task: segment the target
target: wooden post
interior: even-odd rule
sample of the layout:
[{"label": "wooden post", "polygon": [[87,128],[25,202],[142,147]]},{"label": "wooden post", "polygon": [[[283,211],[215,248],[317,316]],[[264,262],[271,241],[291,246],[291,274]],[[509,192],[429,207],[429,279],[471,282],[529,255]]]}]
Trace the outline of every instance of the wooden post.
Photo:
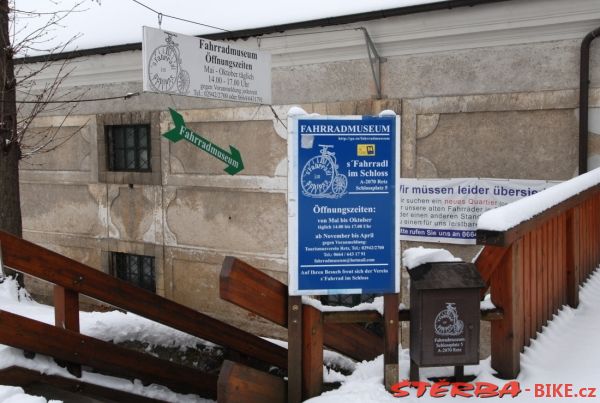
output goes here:
[{"label": "wooden post", "polygon": [[239,402],[250,403],[285,403],[286,399],[286,386],[285,381],[281,378],[238,363],[226,360],[223,364],[218,376],[217,391],[217,403],[235,403]]},{"label": "wooden post", "polygon": [[398,341],[399,327],[398,313],[399,307],[399,294],[386,294],[384,297],[384,385],[387,391],[391,391],[391,387],[399,381],[399,368],[398,349],[399,339]]},{"label": "wooden post", "polygon": [[288,386],[287,399],[288,403],[302,403],[302,301],[300,296],[289,296],[288,299]]},{"label": "wooden post", "polygon": [[420,380],[419,370],[419,366],[411,359],[410,361],[409,380],[415,382]]},{"label": "wooden post", "polygon": [[454,381],[457,382],[464,382],[465,378],[464,369],[464,365],[454,366]]},{"label": "wooden post", "polygon": [[[79,317],[79,297],[77,292],[55,285],[53,294],[55,313],[55,326],[76,332],[80,332]],[[81,367],[79,364],[69,363],[61,363],[65,365],[69,373],[79,378],[81,377]]]},{"label": "wooden post", "polygon": [[501,264],[492,277],[492,302],[504,311],[504,319],[492,322],[491,339],[492,366],[498,373],[501,378],[514,379],[520,372],[520,354],[523,343],[524,326],[523,307],[523,295],[524,291],[522,285],[522,257],[523,241],[521,237],[511,245]]},{"label": "wooden post", "polygon": [[578,206],[568,210],[567,217],[567,244],[566,259],[567,281],[567,301],[568,305],[574,308],[577,308],[579,304],[579,282],[580,274],[579,251],[579,222],[580,214]]},{"label": "wooden post", "polygon": [[305,305],[302,309],[302,392],[303,399],[309,399],[320,395],[322,391],[323,381],[323,323],[321,311],[309,305]]}]

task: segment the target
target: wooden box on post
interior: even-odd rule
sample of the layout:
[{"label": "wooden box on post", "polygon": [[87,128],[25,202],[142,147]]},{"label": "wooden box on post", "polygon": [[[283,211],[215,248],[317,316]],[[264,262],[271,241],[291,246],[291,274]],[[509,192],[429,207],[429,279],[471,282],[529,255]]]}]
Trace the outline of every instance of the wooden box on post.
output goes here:
[{"label": "wooden box on post", "polygon": [[410,355],[413,365],[422,366],[441,366],[475,364],[479,363],[480,296],[480,290],[485,286],[475,266],[471,263],[457,262],[428,263],[409,270],[411,280],[410,291]]}]

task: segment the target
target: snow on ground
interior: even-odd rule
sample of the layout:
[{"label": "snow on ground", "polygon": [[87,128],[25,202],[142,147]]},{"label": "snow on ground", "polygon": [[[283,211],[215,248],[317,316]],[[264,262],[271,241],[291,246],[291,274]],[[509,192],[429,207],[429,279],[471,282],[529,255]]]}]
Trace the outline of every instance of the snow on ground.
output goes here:
[{"label": "snow on ground", "polygon": [[[537,402],[553,399],[534,397],[535,384],[572,384],[575,392],[582,388],[597,388],[596,398],[589,398],[585,401],[600,401],[600,345],[597,341],[597,336],[600,332],[600,269],[581,288],[580,305],[576,310],[565,306],[544,329],[521,356],[522,369],[518,379],[522,391],[515,399],[521,402]],[[340,388],[310,400],[311,403],[382,403],[399,401],[383,389],[383,360],[381,356],[372,361],[357,363],[336,353],[325,351],[325,361],[354,372],[347,376],[335,371],[325,371],[326,382],[342,382]],[[168,346],[180,345],[184,348],[204,341],[136,316],[119,312],[99,313],[87,313],[81,312],[81,325],[83,333],[106,340],[141,340],[152,344]],[[14,281],[7,280],[0,284],[0,309],[12,312],[49,323],[53,323],[53,308],[33,301],[23,291],[18,294]],[[102,375],[84,372],[84,381],[174,402],[209,402],[194,395],[179,395],[157,385],[144,386],[138,381],[134,382]],[[0,369],[16,364],[50,374],[59,374],[65,377],[72,377],[66,370],[56,365],[52,359],[38,355],[34,360],[24,359],[22,351],[5,346],[0,346]],[[494,377],[489,358],[473,366],[465,367],[466,375],[476,375],[474,382],[490,382],[501,387],[508,382]],[[26,395],[22,389],[9,386],[0,386],[0,402],[46,403],[46,398]],[[452,375],[452,367],[421,368],[421,380],[431,377],[444,377]],[[408,402],[415,402],[466,399],[461,397],[432,398],[428,393],[418,399],[415,395],[416,390],[406,388],[412,395],[401,400]],[[400,380],[407,379],[409,367],[409,352],[405,349],[400,352]],[[510,396],[504,396],[504,401],[511,400]],[[282,345],[287,343],[272,340]]]},{"label": "snow on ground", "polygon": [[[600,269],[581,288],[580,305],[576,310],[565,306],[543,330],[521,356],[521,372],[517,379],[522,391],[514,400],[521,402],[560,401],[573,401],[577,398],[550,398],[534,397],[535,384],[572,384],[573,393],[578,393],[580,388],[596,388],[596,398],[590,397],[583,401],[600,401],[600,345],[597,338],[600,333]],[[310,403],[382,403],[400,401],[383,389],[383,360],[381,356],[373,361],[358,363],[354,372],[345,378],[340,388],[309,400]],[[508,382],[494,377],[489,358],[474,366],[466,366],[465,374],[478,376],[473,382],[491,382],[501,387]],[[429,377],[442,377],[453,376],[453,367],[421,368],[420,377],[423,382]],[[416,389],[411,389],[411,396],[400,400],[406,402],[418,402],[450,400],[454,401],[469,399],[464,397],[450,397],[449,393],[444,398],[435,398],[426,393],[420,398],[415,397]],[[407,379],[409,368],[409,351],[405,349],[400,352],[400,380]],[[511,396],[504,396],[502,401],[512,400]],[[487,397],[486,401],[499,399]]]},{"label": "snow on ground", "polygon": [[[116,311],[110,312],[80,312],[80,327],[83,334],[107,341],[121,342],[128,341],[139,341],[148,343],[153,346],[173,347],[178,345],[182,350],[199,344],[214,346],[213,344],[133,314]],[[177,394],[164,387],[157,385],[143,386],[140,381],[133,382],[123,379],[84,371],[81,380],[87,382],[149,397],[173,402],[198,403],[211,402],[198,396]],[[24,290],[17,291],[16,282],[7,278],[0,286],[0,309],[49,324],[54,324],[54,307],[34,302]],[[58,366],[51,358],[39,355],[33,360],[24,358],[22,351],[6,346],[0,345],[0,369],[16,365],[48,374],[54,374],[69,378],[75,378],[64,369]],[[0,386],[0,402],[46,402],[46,399],[31,400],[22,393],[22,389],[5,386]],[[13,399],[22,398],[26,400],[2,400],[9,397]]]}]

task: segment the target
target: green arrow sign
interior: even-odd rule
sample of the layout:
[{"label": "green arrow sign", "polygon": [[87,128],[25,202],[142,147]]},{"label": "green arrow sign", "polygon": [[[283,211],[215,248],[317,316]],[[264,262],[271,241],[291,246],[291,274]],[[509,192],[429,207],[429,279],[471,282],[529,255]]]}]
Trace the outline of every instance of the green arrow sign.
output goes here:
[{"label": "green arrow sign", "polygon": [[226,163],[228,167],[224,169],[228,174],[233,175],[243,170],[244,168],[240,152],[230,144],[230,153],[227,152],[188,128],[185,125],[182,115],[170,108],[169,109],[175,125],[175,128],[162,135],[174,143],[184,139],[188,141],[200,149],[208,153],[218,159]]}]

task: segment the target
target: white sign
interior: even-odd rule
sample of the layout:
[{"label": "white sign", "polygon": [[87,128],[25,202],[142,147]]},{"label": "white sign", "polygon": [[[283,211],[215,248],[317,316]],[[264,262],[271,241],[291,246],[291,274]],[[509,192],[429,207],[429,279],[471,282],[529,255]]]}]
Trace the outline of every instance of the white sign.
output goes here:
[{"label": "white sign", "polygon": [[539,192],[558,183],[554,181],[464,178],[458,179],[409,179],[403,178],[400,182],[400,239],[414,241],[465,244],[475,244],[475,240],[478,219],[481,214],[488,210],[499,207],[522,198]]},{"label": "white sign", "polygon": [[269,53],[245,48],[237,45],[173,33],[152,28],[143,27],[143,90],[146,91],[215,99],[263,104],[271,104],[271,57]]}]

